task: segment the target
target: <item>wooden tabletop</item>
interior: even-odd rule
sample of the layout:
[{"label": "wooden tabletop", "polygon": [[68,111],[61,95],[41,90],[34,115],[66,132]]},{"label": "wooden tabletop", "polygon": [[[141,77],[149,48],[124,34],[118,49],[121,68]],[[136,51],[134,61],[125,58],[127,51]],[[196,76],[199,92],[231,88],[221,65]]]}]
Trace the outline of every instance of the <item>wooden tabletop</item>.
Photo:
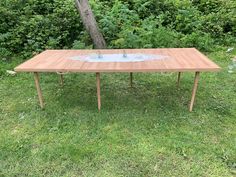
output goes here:
[{"label": "wooden tabletop", "polygon": [[[217,71],[221,68],[213,62],[195,48],[165,48],[161,49],[117,49],[95,50],[47,50],[35,56],[31,59],[21,64],[15,68],[15,71],[20,72],[168,72],[203,71]],[[121,62],[117,61],[101,62],[94,62],[83,60],[79,60],[75,59],[76,57],[89,55],[94,54],[106,55],[107,54],[121,54],[125,52],[127,55],[134,54],[141,54],[146,55],[153,56],[153,59],[142,61],[133,61]]]}]

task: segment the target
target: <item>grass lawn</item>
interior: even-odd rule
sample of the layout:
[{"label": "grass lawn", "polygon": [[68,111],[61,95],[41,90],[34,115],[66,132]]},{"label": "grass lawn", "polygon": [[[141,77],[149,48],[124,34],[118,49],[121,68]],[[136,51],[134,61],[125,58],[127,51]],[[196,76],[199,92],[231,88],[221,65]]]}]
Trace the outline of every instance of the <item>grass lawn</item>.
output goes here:
[{"label": "grass lawn", "polygon": [[219,73],[201,73],[200,81],[193,113],[188,112],[188,104],[190,100],[194,76],[194,73],[186,73],[182,75],[180,89],[176,88],[177,73],[140,73],[134,74],[134,88],[129,88],[129,74],[101,74],[101,83],[102,110],[99,114],[97,110],[96,87],[96,81],[95,74],[69,74],[65,76],[65,86],[60,87],[57,74],[41,74],[41,85],[46,106],[44,110],[40,110],[32,74],[20,73],[15,76],[8,75],[5,71],[13,68],[22,61],[16,59],[12,61],[0,61],[1,72],[0,81],[0,176],[110,176],[161,176],[165,177],[174,176],[216,176],[223,177],[236,176],[236,74],[229,74],[226,70],[231,58],[236,52],[230,54],[226,53],[226,49],[206,54],[223,68]]}]

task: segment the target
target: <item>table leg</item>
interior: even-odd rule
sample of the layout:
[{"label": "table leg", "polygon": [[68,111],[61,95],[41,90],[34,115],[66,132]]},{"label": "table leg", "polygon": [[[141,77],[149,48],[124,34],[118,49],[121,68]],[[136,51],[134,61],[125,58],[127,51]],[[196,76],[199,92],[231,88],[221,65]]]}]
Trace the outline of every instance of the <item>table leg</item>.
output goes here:
[{"label": "table leg", "polygon": [[178,72],[177,84],[177,88],[179,88],[180,82],[181,72]]},{"label": "table leg", "polygon": [[134,86],[133,85],[133,73],[131,71],[130,76],[130,87]]},{"label": "table leg", "polygon": [[60,85],[63,86],[64,84],[64,78],[62,74],[59,74]]},{"label": "table leg", "polygon": [[99,112],[101,108],[101,103],[100,90],[100,73],[96,73],[96,77],[97,87],[97,93],[98,107]]},{"label": "table leg", "polygon": [[42,93],[39,82],[39,76],[38,72],[34,72],[34,78],[37,91],[40,105],[41,108],[44,108],[43,100]]},{"label": "table leg", "polygon": [[194,84],[192,92],[192,96],[189,109],[190,113],[192,111],[194,103],[196,93],[198,84],[200,73],[201,72],[196,72],[195,75]]}]

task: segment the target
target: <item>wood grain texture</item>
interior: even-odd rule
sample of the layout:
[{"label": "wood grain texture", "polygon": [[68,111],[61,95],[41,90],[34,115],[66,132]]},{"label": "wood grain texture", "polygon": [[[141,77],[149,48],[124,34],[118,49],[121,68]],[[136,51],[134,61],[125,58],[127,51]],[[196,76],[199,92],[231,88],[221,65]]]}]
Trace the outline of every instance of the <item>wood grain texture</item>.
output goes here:
[{"label": "wood grain texture", "polygon": [[195,75],[194,84],[192,92],[191,103],[190,101],[189,111],[192,112],[193,107],[195,99],[197,89],[198,85],[199,78],[200,72],[196,72]]},{"label": "wood grain texture", "polygon": [[58,74],[59,76],[60,85],[63,86],[64,86],[64,78],[62,74]]},{"label": "wood grain texture", "polygon": [[131,71],[130,76],[130,87],[133,87],[133,73]]},{"label": "wood grain texture", "polygon": [[39,75],[36,71],[34,74],[34,76],[35,84],[38,95],[38,97],[41,109],[42,108],[44,108],[43,100],[41,88],[39,82]]},{"label": "wood grain texture", "polygon": [[98,108],[99,112],[101,109],[101,102],[100,89],[100,73],[96,73],[96,77],[97,89],[97,94]]},{"label": "wood grain texture", "polygon": [[177,83],[177,88],[179,88],[181,75],[181,72],[178,72]]},{"label": "wood grain texture", "polygon": [[[189,71],[193,72],[204,71],[217,71],[221,68],[213,62],[195,48],[170,48],[166,49],[162,49],[117,49],[85,50],[47,50],[35,56],[31,59],[23,63],[15,68],[15,71],[20,72],[185,72]],[[135,53],[152,54],[163,55],[168,56],[168,59],[151,60],[147,61],[133,62],[89,62],[69,59],[72,57],[77,56],[83,54],[96,54],[99,50],[102,54],[123,53],[124,50],[128,53]]]}]

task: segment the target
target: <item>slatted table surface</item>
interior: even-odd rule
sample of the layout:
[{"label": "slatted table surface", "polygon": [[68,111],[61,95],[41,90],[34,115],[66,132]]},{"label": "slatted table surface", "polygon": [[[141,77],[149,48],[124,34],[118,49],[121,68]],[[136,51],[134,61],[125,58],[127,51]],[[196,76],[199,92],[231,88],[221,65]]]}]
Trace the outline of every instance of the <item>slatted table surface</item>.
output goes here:
[{"label": "slatted table surface", "polygon": [[194,48],[171,48],[169,49],[125,49],[127,56],[137,53],[153,55],[155,57],[155,55],[163,56],[163,58],[156,60],[154,58],[146,61],[134,62],[93,62],[77,60],[74,60],[73,57],[92,54],[96,55],[99,51],[101,55],[110,54],[115,54],[120,53],[121,55],[124,51],[123,49],[97,50],[47,50],[20,65],[15,68],[15,71],[22,72],[160,72],[164,71],[166,72],[170,71],[171,72],[175,71],[179,72],[190,71],[216,71],[220,69],[220,67],[210,60],[204,55]]},{"label": "slatted table surface", "polygon": [[132,87],[133,72],[178,72],[177,79],[177,86],[179,86],[181,73],[186,72],[194,72],[195,74],[191,100],[189,106],[189,110],[192,111],[198,84],[200,72],[220,71],[220,67],[195,48],[167,48],[165,49],[118,49],[96,50],[47,50],[35,56],[31,59],[21,64],[15,68],[15,71],[20,72],[33,72],[40,105],[43,108],[44,107],[42,94],[39,82],[39,72],[57,72],[60,76],[60,81],[63,85],[63,73],[76,72],[92,72],[96,73],[97,87],[98,109],[101,110],[100,81],[100,73],[107,72],[130,72],[130,84]]}]

